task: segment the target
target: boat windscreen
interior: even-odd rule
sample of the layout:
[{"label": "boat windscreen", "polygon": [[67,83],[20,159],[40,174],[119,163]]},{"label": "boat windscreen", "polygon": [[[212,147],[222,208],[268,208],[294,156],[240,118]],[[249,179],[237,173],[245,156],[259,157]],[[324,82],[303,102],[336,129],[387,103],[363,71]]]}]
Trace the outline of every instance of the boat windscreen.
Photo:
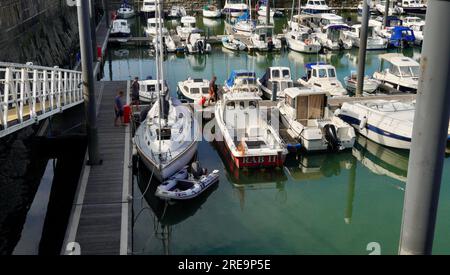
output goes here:
[{"label": "boat windscreen", "polygon": [[420,71],[418,66],[399,66],[400,70],[403,77],[419,77],[419,75]]}]

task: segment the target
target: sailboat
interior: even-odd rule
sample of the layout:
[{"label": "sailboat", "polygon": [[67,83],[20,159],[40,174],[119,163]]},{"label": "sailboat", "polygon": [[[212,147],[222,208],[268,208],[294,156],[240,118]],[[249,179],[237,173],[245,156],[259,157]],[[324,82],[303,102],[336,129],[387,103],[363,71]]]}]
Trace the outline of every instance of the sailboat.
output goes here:
[{"label": "sailboat", "polygon": [[[137,151],[143,162],[152,172],[158,180],[163,181],[179,171],[191,161],[197,149],[197,132],[195,119],[191,110],[187,107],[182,105],[178,99],[169,97],[169,93],[163,94],[160,89],[160,85],[156,85],[156,90],[158,99],[148,112],[146,117],[137,130],[134,139]],[[158,27],[156,35],[157,39],[156,64],[156,77],[158,81],[164,82],[163,57],[163,47],[161,41],[162,25],[160,20],[157,20]],[[161,18],[161,12],[160,1],[157,1],[157,19]]]}]

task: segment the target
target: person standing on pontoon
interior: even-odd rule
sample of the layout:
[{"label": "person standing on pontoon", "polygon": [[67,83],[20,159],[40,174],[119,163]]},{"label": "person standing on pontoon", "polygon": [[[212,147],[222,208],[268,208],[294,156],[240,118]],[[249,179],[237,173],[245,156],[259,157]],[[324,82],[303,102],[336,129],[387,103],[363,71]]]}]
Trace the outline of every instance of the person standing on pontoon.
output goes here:
[{"label": "person standing on pontoon", "polygon": [[132,105],[136,105],[138,111],[140,110],[139,89],[139,78],[137,77],[136,76],[131,86],[131,91]]}]

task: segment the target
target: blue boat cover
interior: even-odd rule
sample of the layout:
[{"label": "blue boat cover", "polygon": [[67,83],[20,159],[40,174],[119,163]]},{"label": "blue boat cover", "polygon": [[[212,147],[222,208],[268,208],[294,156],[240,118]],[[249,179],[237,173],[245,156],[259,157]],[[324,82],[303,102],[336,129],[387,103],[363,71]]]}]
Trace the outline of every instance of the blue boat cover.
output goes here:
[{"label": "blue boat cover", "polygon": [[248,10],[246,10],[242,15],[237,18],[237,21],[245,21],[250,19],[250,16]]},{"label": "blue boat cover", "polygon": [[[411,28],[403,26],[397,26],[392,29],[391,41],[392,40],[404,40],[410,42],[414,42],[415,40],[415,38],[413,30]],[[412,34],[406,34],[406,35],[402,32],[407,31],[411,33]]]},{"label": "blue boat cover", "polygon": [[253,72],[245,70],[233,70],[231,73],[229,78],[226,83],[228,87],[232,87],[234,84],[236,78],[239,77],[247,76],[249,78],[256,78],[256,76],[255,72]]},{"label": "blue boat cover", "polygon": [[312,68],[312,66],[317,65],[325,65],[328,63],[324,62],[316,62],[314,63],[309,63],[305,64],[305,68],[308,68],[306,69],[311,70]]}]

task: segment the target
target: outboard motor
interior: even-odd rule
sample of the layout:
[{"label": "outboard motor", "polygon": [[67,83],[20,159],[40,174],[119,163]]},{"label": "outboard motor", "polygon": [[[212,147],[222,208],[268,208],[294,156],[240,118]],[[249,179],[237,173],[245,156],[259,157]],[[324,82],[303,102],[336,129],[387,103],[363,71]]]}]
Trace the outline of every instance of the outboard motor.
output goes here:
[{"label": "outboard motor", "polygon": [[326,141],[328,142],[329,148],[330,149],[333,151],[338,151],[340,144],[340,143],[337,136],[337,132],[335,126],[331,124],[326,124],[323,129]]},{"label": "outboard motor", "polygon": [[202,175],[206,174],[206,170],[201,167],[199,162],[197,161],[196,161],[191,164],[191,172],[195,179],[199,179]]},{"label": "outboard motor", "polygon": [[274,49],[274,44],[272,39],[269,39],[268,42],[268,50],[271,51]]},{"label": "outboard motor", "polygon": [[204,52],[204,45],[202,40],[198,40],[197,43],[198,48],[200,53],[203,54]]}]

